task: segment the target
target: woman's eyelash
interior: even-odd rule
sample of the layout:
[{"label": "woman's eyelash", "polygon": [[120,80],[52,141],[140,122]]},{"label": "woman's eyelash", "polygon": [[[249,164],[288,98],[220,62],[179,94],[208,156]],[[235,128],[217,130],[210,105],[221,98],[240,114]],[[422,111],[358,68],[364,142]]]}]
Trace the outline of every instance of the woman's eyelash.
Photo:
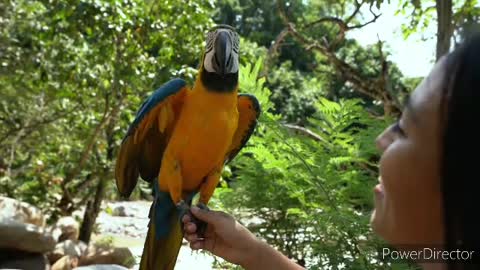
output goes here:
[{"label": "woman's eyelash", "polygon": [[405,132],[404,131],[401,127],[399,121],[397,121],[393,126],[392,130],[396,133],[401,134],[399,135],[405,136]]}]

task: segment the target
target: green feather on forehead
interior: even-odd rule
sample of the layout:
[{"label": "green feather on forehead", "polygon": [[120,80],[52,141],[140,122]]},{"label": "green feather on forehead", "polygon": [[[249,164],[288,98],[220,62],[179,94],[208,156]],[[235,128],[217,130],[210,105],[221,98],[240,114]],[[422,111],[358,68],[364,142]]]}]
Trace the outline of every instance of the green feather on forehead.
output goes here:
[{"label": "green feather on forehead", "polygon": [[230,30],[231,32],[231,36],[233,39],[233,48],[236,53],[240,52],[239,51],[239,45],[240,41],[238,33],[237,33],[235,28],[229,25],[223,24],[218,24],[210,29],[207,33],[205,42],[206,40],[205,52],[209,52],[213,47],[214,38],[216,34],[216,31],[220,29],[225,30]]}]

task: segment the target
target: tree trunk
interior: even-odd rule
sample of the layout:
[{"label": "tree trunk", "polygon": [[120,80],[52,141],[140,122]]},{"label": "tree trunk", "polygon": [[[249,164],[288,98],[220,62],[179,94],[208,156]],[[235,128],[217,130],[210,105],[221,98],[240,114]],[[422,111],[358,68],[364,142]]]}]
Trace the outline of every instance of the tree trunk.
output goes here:
[{"label": "tree trunk", "polygon": [[[95,196],[93,202],[90,200],[87,204],[85,212],[84,217],[80,231],[79,240],[89,243],[94,226],[97,218],[100,211],[101,204],[105,194],[105,188],[108,180],[110,179],[111,171],[110,167],[105,164],[100,174],[100,178],[97,186]],[[114,136],[114,130],[115,124],[118,114],[112,115],[111,121],[109,121],[105,131],[105,136],[107,144],[106,158],[108,162],[113,162],[115,157],[113,152],[115,143]]]},{"label": "tree trunk", "polygon": [[80,229],[79,240],[80,240],[88,244],[90,240],[97,217],[100,211],[101,203],[103,199],[105,191],[106,181],[107,178],[105,174],[103,174],[97,186],[95,196],[93,201],[91,200],[87,203],[81,228]]},{"label": "tree trunk", "polygon": [[436,61],[438,61],[441,57],[449,52],[451,44],[451,39],[453,34],[452,11],[452,0],[436,0],[437,20],[438,21],[437,26],[437,33],[436,56]]}]

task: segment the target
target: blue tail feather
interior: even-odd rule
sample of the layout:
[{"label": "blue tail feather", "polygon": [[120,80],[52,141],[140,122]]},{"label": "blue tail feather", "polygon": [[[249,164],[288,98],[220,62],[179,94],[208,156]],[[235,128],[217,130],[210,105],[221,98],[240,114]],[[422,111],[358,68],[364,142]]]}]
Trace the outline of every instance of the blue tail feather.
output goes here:
[{"label": "blue tail feather", "polygon": [[[164,238],[169,235],[170,229],[170,222],[169,222],[171,215],[175,214],[175,210],[181,219],[180,213],[173,202],[169,193],[170,192],[160,191],[158,186],[158,182],[155,178],[154,183],[154,189],[155,199],[152,205],[154,212],[154,216],[155,236],[157,240]],[[193,198],[197,192],[191,192],[186,199],[187,204],[191,205]]]}]

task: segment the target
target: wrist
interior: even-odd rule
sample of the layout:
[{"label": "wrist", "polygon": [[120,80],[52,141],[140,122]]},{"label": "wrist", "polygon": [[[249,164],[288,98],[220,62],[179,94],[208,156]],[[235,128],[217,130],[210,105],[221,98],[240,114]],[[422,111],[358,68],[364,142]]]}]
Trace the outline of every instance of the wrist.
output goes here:
[{"label": "wrist", "polygon": [[247,269],[255,269],[259,264],[264,253],[266,245],[260,239],[256,238],[254,239],[256,240],[252,241],[252,245],[246,250],[244,260],[238,265],[242,266],[242,268]]}]

